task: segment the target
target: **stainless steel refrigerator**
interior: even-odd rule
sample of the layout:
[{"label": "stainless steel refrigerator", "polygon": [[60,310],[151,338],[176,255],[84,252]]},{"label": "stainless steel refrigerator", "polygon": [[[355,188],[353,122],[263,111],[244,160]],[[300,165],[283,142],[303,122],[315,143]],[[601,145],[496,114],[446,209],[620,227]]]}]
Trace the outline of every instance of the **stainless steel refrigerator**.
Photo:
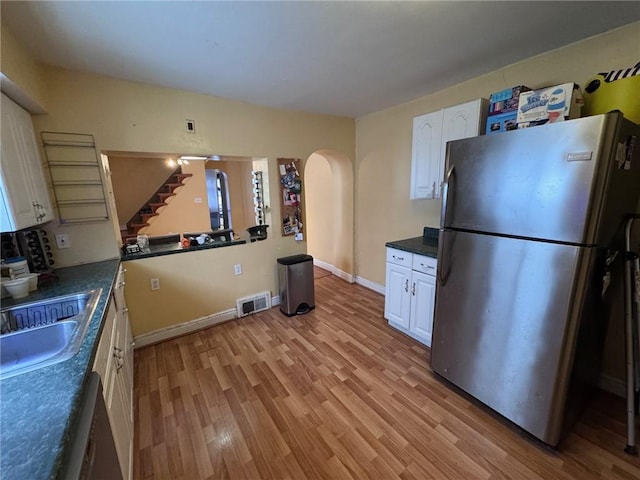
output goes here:
[{"label": "stainless steel refrigerator", "polygon": [[579,412],[593,384],[597,381],[607,325],[610,290],[605,289],[607,265],[622,236],[623,215],[637,210],[640,187],[640,128],[617,113],[608,114],[448,143],[438,253],[436,305],[431,358],[433,371],[547,444],[556,446]]}]

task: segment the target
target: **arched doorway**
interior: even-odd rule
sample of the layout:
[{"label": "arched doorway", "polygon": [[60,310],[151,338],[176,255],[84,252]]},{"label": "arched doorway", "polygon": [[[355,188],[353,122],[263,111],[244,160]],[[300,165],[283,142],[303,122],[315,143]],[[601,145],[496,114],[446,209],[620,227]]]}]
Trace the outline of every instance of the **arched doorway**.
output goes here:
[{"label": "arched doorway", "polygon": [[354,195],[353,162],[343,153],[326,150],[320,150],[313,153],[307,160],[304,171],[304,181],[305,187],[307,252],[314,257],[314,263],[350,282],[355,282],[354,261]]}]

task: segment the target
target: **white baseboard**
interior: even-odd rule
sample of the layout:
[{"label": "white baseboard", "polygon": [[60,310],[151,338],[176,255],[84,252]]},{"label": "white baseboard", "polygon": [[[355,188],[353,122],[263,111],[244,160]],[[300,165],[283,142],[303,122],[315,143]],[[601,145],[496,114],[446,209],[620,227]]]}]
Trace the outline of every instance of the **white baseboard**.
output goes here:
[{"label": "white baseboard", "polygon": [[337,268],[333,265],[323,261],[314,258],[313,263],[317,266],[326,270],[330,272],[334,275],[350,283],[354,283],[354,276]]},{"label": "white baseboard", "polygon": [[385,288],[384,286],[371,281],[359,276],[356,276],[356,280],[355,281],[356,283],[376,292],[382,295],[385,295]]},{"label": "white baseboard", "polygon": [[136,336],[134,339],[135,343],[135,348],[138,348],[150,345],[187,334],[237,318],[237,313],[236,309],[231,309],[189,321]]},{"label": "white baseboard", "polygon": [[[231,309],[217,313],[154,331],[136,336],[134,339],[135,343],[135,348],[140,348],[181,336],[231,320],[238,318],[236,309]],[[272,296],[271,302],[273,307],[280,305],[280,300],[279,296]]]},{"label": "white baseboard", "polygon": [[603,390],[610,393],[623,398],[626,398],[626,383],[622,380],[605,374],[601,374],[598,381],[598,387]]}]

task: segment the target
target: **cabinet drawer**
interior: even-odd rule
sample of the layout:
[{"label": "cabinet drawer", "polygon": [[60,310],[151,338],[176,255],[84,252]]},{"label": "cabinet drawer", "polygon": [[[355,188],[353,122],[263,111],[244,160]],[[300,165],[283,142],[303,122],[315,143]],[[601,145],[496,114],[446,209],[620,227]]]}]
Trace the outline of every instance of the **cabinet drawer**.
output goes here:
[{"label": "cabinet drawer", "polygon": [[435,276],[436,272],[437,263],[437,259],[421,255],[413,255],[412,269],[420,272]]},{"label": "cabinet drawer", "polygon": [[408,252],[391,248],[387,248],[387,256],[386,261],[393,264],[405,266],[411,268],[412,264],[413,254]]}]

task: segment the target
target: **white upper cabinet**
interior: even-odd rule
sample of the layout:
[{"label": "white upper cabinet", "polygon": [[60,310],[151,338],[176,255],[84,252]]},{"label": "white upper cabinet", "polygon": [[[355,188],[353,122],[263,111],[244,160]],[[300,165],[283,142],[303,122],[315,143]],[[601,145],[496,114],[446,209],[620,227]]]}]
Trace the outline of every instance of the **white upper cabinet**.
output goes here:
[{"label": "white upper cabinet", "polygon": [[7,97],[2,93],[1,148],[0,179],[0,232],[11,232],[41,224],[54,218],[47,187],[44,177],[31,117],[29,113]]},{"label": "white upper cabinet", "polygon": [[439,181],[440,175],[439,164],[436,160],[441,155],[441,144],[443,117],[443,110],[418,116],[413,119],[412,165],[410,199],[427,198],[438,198]]},{"label": "white upper cabinet", "polygon": [[413,136],[410,199],[437,199],[441,197],[446,151],[446,145],[448,141],[472,137],[481,134],[484,130],[488,108],[488,100],[480,98],[469,102],[415,117],[413,121]]}]

